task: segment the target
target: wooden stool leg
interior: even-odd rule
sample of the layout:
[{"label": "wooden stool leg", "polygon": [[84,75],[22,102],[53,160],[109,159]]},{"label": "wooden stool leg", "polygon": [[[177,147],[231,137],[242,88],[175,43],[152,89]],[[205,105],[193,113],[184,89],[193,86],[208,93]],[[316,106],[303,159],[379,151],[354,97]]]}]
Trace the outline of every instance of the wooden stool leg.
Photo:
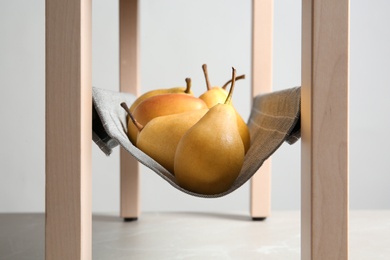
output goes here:
[{"label": "wooden stool leg", "polygon": [[[272,90],[272,41],[273,19],[273,0],[253,0],[252,5],[252,12],[253,21],[252,28],[253,32],[252,55],[252,95],[253,97],[259,94],[269,92]],[[271,158],[269,158],[256,173],[251,180],[250,211],[251,217],[255,220],[262,220],[269,216],[271,203],[270,199],[271,195]]]},{"label": "wooden stool leg", "polygon": [[91,0],[46,0],[46,7],[46,215],[45,238],[45,259],[92,259],[92,232],[91,193],[92,180],[91,176],[92,124],[92,91],[91,62],[92,58],[91,37]]},{"label": "wooden stool leg", "polygon": [[[129,92],[137,96],[138,96],[139,86],[139,63],[138,59],[139,51],[139,29],[138,0],[120,0],[119,4],[120,28],[120,92]],[[139,188],[140,184],[139,175],[140,167],[138,162],[121,147],[120,154],[120,216],[127,221],[137,219],[140,211],[139,200]]]},{"label": "wooden stool leg", "polygon": [[302,130],[302,179],[301,246],[302,259],[348,259],[348,107],[349,67],[349,0],[304,0],[302,7]]}]

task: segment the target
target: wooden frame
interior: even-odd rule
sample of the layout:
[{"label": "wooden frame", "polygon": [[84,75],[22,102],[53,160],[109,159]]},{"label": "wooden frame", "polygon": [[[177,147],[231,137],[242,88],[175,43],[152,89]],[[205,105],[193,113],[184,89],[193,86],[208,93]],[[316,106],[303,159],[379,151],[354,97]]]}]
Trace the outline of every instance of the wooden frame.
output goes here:
[{"label": "wooden frame", "polygon": [[349,77],[349,0],[303,0],[302,9],[302,146],[301,164],[302,168],[301,183],[301,217],[302,259],[348,259],[348,253],[348,99]]},{"label": "wooden frame", "polygon": [[[120,51],[119,55],[120,63],[120,91],[127,92],[137,95],[139,94],[139,50],[139,33],[138,0],[119,0],[119,16],[120,38]],[[127,221],[137,219],[140,212],[140,201],[139,197],[140,179],[140,166],[136,159],[122,148],[120,148],[120,216]]]},{"label": "wooden frame", "polygon": [[[303,0],[302,5],[302,189],[302,259],[348,259],[348,99],[349,77],[349,0]],[[92,221],[91,202],[91,117],[92,98],[91,89],[91,0],[46,0],[46,228],[45,259],[92,259],[91,250]],[[253,0],[253,87],[253,95],[271,90],[272,80],[272,15],[273,0]],[[138,94],[138,0],[120,0],[120,51],[121,73],[120,80],[121,90]],[[121,216],[126,219],[136,219],[139,213],[138,164],[130,159],[121,151]],[[270,167],[269,160],[251,183],[251,215],[255,218],[269,216],[270,196]],[[131,175],[127,174],[131,169],[135,169]],[[261,194],[256,191],[265,189]]]},{"label": "wooden frame", "polygon": [[91,14],[91,0],[46,0],[46,7],[46,227],[45,234],[46,246],[45,251],[46,259],[91,259],[92,220],[91,215],[91,192],[92,180],[91,176],[92,116],[92,85]]},{"label": "wooden frame", "polygon": [[[253,97],[259,94],[270,92],[272,89],[272,71],[273,15],[273,0],[253,0],[252,3],[252,80],[252,95]],[[251,179],[250,184],[250,213],[253,220],[262,220],[270,215],[271,207],[271,157],[264,162],[262,166]],[[264,26],[265,23],[269,26]]]}]

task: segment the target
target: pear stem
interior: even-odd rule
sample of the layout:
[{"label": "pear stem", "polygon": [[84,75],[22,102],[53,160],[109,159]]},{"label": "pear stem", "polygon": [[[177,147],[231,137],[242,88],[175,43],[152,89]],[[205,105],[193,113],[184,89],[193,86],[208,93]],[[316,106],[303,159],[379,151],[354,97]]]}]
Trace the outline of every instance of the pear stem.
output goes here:
[{"label": "pear stem", "polygon": [[144,126],[143,126],[137,121],[136,120],[133,116],[131,112],[130,112],[128,107],[126,103],[124,102],[123,101],[120,105],[122,106],[129,116],[133,123],[137,128],[139,132],[142,131],[142,130]]},{"label": "pear stem", "polygon": [[[225,89],[226,91],[227,86],[233,81],[231,79],[225,83],[221,88]],[[238,76],[234,79],[236,80],[245,79],[245,74]]]},{"label": "pear stem", "polygon": [[228,95],[226,99],[225,104],[227,104],[231,105],[232,96],[235,84],[236,76],[236,70],[233,66],[232,69],[232,76],[231,85]]},{"label": "pear stem", "polygon": [[202,67],[204,74],[205,77],[207,90],[210,90],[211,88],[211,87],[208,75],[207,65],[205,64],[203,64]]},{"label": "pear stem", "polygon": [[185,79],[186,83],[186,88],[184,92],[184,93],[189,94],[191,89],[191,78],[187,78]]}]

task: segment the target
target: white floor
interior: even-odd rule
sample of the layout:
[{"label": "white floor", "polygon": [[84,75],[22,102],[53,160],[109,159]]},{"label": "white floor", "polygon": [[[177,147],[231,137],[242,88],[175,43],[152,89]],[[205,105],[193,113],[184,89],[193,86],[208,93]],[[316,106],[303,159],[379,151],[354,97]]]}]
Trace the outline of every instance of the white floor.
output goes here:
[{"label": "white floor", "polygon": [[[130,222],[124,222],[114,214],[94,214],[93,219],[93,259],[231,259],[290,259],[300,259],[300,212],[273,212],[271,216],[264,221],[252,221],[246,213],[213,213],[191,212],[175,212],[153,213],[142,213],[138,221]],[[0,214],[0,260],[44,259],[44,214]],[[354,260],[390,260],[390,211],[351,211],[350,216],[350,255],[349,259]]]}]

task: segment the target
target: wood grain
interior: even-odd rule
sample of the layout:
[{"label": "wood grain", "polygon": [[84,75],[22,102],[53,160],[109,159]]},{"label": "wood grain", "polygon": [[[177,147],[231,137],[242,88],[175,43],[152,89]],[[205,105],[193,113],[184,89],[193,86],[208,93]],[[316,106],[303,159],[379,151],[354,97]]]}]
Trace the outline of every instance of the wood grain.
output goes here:
[{"label": "wood grain", "polygon": [[71,0],[67,1],[55,0],[46,0],[46,7],[46,207],[45,250],[46,259],[91,259],[92,218],[91,209],[91,187],[92,183],[91,174],[92,120],[91,33],[91,0]]},{"label": "wood grain", "polygon": [[[138,0],[120,0],[119,6],[120,47],[120,92],[128,92],[138,96],[139,94],[139,19]],[[140,185],[140,166],[136,159],[121,147],[120,150],[120,214],[122,218],[129,219],[133,219],[138,218],[140,211],[140,203],[139,199]]]},{"label": "wood grain", "polygon": [[[253,97],[259,94],[270,92],[272,91],[272,63],[273,11],[273,0],[253,0],[252,5],[252,90],[252,97]],[[270,216],[271,200],[271,159],[269,157],[251,179],[250,186],[250,213],[252,218],[262,218]]]},{"label": "wood grain", "polygon": [[304,0],[302,14],[302,157],[302,215],[302,259],[348,259],[348,100],[349,78],[349,0]]}]

